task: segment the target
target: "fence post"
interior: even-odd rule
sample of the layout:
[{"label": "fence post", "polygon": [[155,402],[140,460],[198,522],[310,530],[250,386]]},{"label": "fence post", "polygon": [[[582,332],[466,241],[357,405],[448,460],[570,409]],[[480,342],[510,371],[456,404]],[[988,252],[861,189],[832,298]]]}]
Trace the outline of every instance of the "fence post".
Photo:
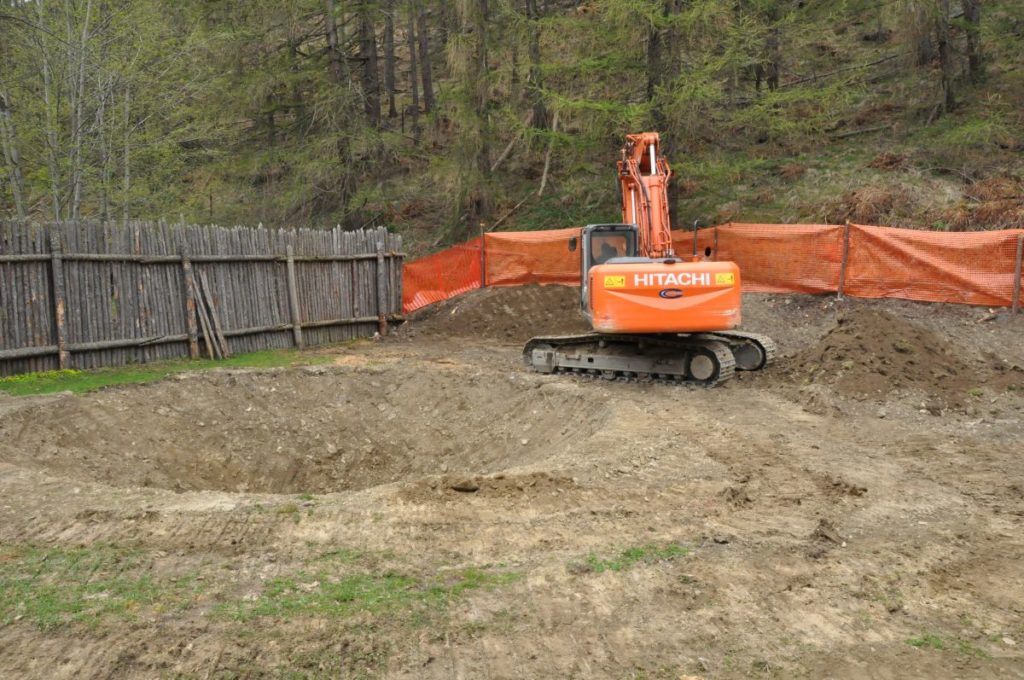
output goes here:
[{"label": "fence post", "polygon": [[481,221],[480,226],[480,288],[486,288],[486,250],[485,246],[486,240],[486,236],[483,224]]},{"label": "fence post", "polygon": [[384,251],[384,244],[382,240],[378,240],[377,245],[377,271],[376,269],[377,277],[376,296],[378,323],[378,331],[381,337],[388,335],[388,327],[386,314],[387,286]]},{"label": "fence post", "polygon": [[291,244],[286,247],[287,279],[294,343],[296,347],[300,348],[304,347],[299,307],[296,275],[293,248]]},{"label": "fence post", "polygon": [[1014,285],[1013,291],[1012,308],[1013,314],[1020,314],[1020,309],[1021,288],[1022,280],[1022,259],[1024,259],[1024,234],[1020,234],[1017,238]]},{"label": "fence post", "polygon": [[194,295],[195,288],[193,268],[190,260],[184,248],[181,251],[181,262],[184,286],[186,321],[190,358],[199,359],[198,332],[198,326],[196,314],[196,303]]},{"label": "fence post", "polygon": [[714,228],[714,233],[713,256],[713,260],[718,261],[718,254],[719,232],[717,224]]},{"label": "fence post", "polygon": [[850,234],[850,222],[846,221],[844,229],[841,265],[837,290],[837,299],[843,299],[847,266],[849,254]]},{"label": "fence post", "polygon": [[58,353],[58,363],[60,370],[68,367],[70,355],[66,348],[66,324],[65,287],[63,270],[62,249],[59,233],[56,228],[52,228],[50,235],[51,255],[51,269],[53,288],[53,301]]}]

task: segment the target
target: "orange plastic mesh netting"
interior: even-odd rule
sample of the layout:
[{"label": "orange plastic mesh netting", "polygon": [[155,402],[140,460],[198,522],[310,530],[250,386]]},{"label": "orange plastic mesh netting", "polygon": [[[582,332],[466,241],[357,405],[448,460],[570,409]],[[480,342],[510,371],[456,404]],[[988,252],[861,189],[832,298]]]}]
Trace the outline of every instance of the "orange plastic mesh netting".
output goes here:
[{"label": "orange plastic mesh netting", "polygon": [[851,225],[849,258],[844,292],[852,296],[873,298],[890,297],[924,301],[961,303],[996,306],[1010,306],[1013,293],[1017,240],[1023,230],[1010,230],[979,232],[937,232],[857,225]]},{"label": "orange plastic mesh netting", "polygon": [[404,264],[402,288],[403,308],[404,312],[410,312],[432,303],[439,302],[480,287],[481,283],[481,274],[480,239],[476,238],[470,241]]},{"label": "orange plastic mesh netting", "polygon": [[530,283],[575,285],[579,283],[580,269],[579,252],[569,252],[568,245],[569,239],[580,234],[580,228],[563,229],[531,232],[508,232],[485,235],[486,284],[490,286],[497,285],[520,285]]},{"label": "orange plastic mesh netting", "polygon": [[[804,293],[814,294],[838,292],[842,276],[844,294],[860,297],[893,297],[913,300],[999,306],[1010,306],[1013,295],[1017,242],[1024,230],[945,233],[870,226],[747,224],[729,224],[697,230],[697,254],[713,259],[737,262],[741,270],[743,289],[748,292]],[[533,283],[575,285],[579,283],[579,252],[569,252],[568,240],[581,232],[576,228],[541,231],[485,234],[482,253],[479,238],[407,264],[404,268],[403,301],[406,313],[484,285],[505,286]],[[693,253],[694,233],[681,229],[672,235],[676,254],[685,258]],[[846,275],[841,264],[848,232]],[[481,279],[481,260],[486,270],[486,282]]]},{"label": "orange plastic mesh netting", "polygon": [[717,260],[736,262],[739,266],[744,289],[749,292],[791,292],[815,294],[836,291],[841,270],[843,227],[830,225],[727,224],[719,228]]}]

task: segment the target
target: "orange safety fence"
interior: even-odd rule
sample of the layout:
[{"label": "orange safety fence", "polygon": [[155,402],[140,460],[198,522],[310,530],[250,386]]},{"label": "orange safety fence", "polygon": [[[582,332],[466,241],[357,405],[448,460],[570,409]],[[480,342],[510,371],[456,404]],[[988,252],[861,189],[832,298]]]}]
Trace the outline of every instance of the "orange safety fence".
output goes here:
[{"label": "orange safety fence", "polygon": [[569,239],[580,234],[580,228],[527,232],[505,232],[485,235],[486,286],[521,285],[528,283],[578,285],[580,280],[580,251],[570,252],[568,248]]},{"label": "orange safety fence", "polygon": [[[748,224],[728,224],[701,229],[696,234],[696,252],[704,258],[737,262],[741,270],[743,289],[748,292],[798,293],[820,294],[841,292],[855,297],[888,297],[924,301],[1009,306],[1012,301],[1024,230],[949,233],[871,226]],[[403,304],[406,313],[482,286],[509,286],[529,283],[579,285],[579,253],[568,251],[568,240],[581,232],[576,228],[489,234],[404,265]],[[680,229],[672,234],[676,254],[687,259],[694,250],[694,233]]]},{"label": "orange safety fence", "polygon": [[979,232],[938,232],[851,225],[848,265],[843,293],[853,296],[874,298],[891,297],[923,301],[960,303],[993,306],[1009,306],[1012,300],[1016,265],[1018,237],[1024,230],[1010,230]]},{"label": "orange safety fence", "polygon": [[480,237],[439,252],[404,264],[402,288],[403,298],[403,310],[407,313],[433,303],[439,302],[480,287],[482,279],[481,272],[481,262]]}]

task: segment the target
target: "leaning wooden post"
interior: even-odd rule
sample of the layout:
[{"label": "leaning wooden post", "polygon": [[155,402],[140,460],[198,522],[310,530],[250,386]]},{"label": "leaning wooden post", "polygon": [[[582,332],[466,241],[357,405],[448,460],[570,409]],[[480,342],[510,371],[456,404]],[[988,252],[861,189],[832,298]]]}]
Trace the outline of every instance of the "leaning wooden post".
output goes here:
[{"label": "leaning wooden post", "polygon": [[60,370],[68,367],[70,354],[67,349],[66,328],[65,286],[63,270],[62,249],[59,235],[55,227],[50,235],[51,255],[51,269],[53,288],[53,302],[58,353],[58,363]]},{"label": "leaning wooden post", "polygon": [[848,263],[850,238],[850,222],[846,221],[844,229],[841,263],[837,293],[837,299],[843,299],[847,267]]},{"label": "leaning wooden post", "polygon": [[293,249],[291,245],[286,246],[287,278],[294,343],[296,347],[303,348],[304,346],[298,297],[297,282]]},{"label": "leaning wooden post", "polygon": [[1020,314],[1021,284],[1022,286],[1022,259],[1024,259],[1024,233],[1017,236],[1014,283],[1012,299],[1012,310],[1013,314]]},{"label": "leaning wooden post", "polygon": [[384,246],[382,239],[377,241],[377,256],[376,260],[377,264],[377,275],[376,298],[378,322],[378,331],[381,337],[388,335],[388,327],[386,314],[387,306],[387,279],[385,267]]},{"label": "leaning wooden post", "polygon": [[198,341],[198,326],[196,312],[196,303],[194,293],[195,289],[194,274],[191,261],[183,248],[181,254],[181,261],[185,299],[185,308],[187,331],[189,346],[189,354],[191,359],[198,359],[200,355]]}]

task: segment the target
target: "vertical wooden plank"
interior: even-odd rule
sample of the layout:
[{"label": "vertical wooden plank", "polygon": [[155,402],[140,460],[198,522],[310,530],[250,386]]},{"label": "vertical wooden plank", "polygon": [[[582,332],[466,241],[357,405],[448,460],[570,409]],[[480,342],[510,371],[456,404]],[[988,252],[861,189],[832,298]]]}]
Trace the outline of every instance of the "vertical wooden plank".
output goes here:
[{"label": "vertical wooden plank", "polygon": [[376,250],[376,301],[378,324],[378,332],[382,337],[388,335],[387,310],[387,282],[385,264],[383,236],[378,233],[378,238]]},{"label": "vertical wooden plank", "polygon": [[1019,234],[1017,240],[1015,266],[1014,285],[1012,299],[1012,314],[1019,314],[1020,310],[1022,277],[1022,259],[1024,259],[1024,234]]},{"label": "vertical wooden plank", "polygon": [[195,359],[199,358],[198,335],[194,290],[194,275],[191,262],[184,247],[181,252],[181,261],[183,280],[183,288],[185,292],[185,312],[190,358]]},{"label": "vertical wooden plank", "polygon": [[292,245],[288,245],[286,249],[287,265],[287,279],[289,299],[294,340],[295,346],[300,348],[304,347],[299,309],[298,296],[293,249]]},{"label": "vertical wooden plank", "polygon": [[57,231],[53,230],[50,234],[51,254],[51,273],[53,289],[53,305],[57,346],[58,350],[58,365],[60,369],[67,369],[69,362],[69,353],[66,348],[65,290],[64,275],[60,237]]},{"label": "vertical wooden plank", "polygon": [[848,220],[845,225],[843,238],[842,253],[839,279],[837,289],[837,299],[842,299],[844,295],[845,279],[849,254],[850,232],[850,224]]}]

